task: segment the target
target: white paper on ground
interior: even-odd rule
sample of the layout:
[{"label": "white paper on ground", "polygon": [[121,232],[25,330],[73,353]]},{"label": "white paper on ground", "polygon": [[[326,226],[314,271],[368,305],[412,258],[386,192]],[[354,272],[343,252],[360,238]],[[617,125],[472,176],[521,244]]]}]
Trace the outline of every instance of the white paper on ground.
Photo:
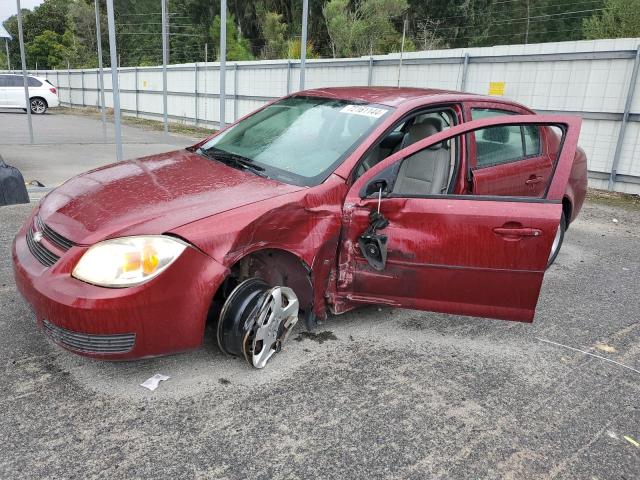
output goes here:
[{"label": "white paper on ground", "polygon": [[171,377],[161,374],[155,374],[155,375],[151,377],[141,384],[139,385],[142,387],[146,388],[151,391],[153,391],[158,387],[160,382],[168,380]]}]

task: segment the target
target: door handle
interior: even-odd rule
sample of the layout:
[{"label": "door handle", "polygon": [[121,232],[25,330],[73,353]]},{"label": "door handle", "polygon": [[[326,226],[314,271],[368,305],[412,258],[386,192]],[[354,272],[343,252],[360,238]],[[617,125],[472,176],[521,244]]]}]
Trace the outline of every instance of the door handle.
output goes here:
[{"label": "door handle", "polygon": [[528,185],[533,185],[542,182],[543,178],[540,176],[532,176],[527,180],[524,182]]},{"label": "door handle", "polygon": [[532,236],[536,237],[542,234],[541,230],[533,228],[529,228],[523,227],[519,228],[497,227],[492,230],[496,234],[508,237],[515,237]]}]

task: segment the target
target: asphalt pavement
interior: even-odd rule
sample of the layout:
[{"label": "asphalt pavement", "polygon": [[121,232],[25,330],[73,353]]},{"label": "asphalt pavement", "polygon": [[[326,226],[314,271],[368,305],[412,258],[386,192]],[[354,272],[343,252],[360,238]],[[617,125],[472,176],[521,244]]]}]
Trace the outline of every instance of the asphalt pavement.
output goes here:
[{"label": "asphalt pavement", "polygon": [[[0,384],[0,478],[225,478],[236,479],[309,478],[576,479],[638,479],[640,470],[640,261],[640,211],[587,204],[577,222],[570,228],[556,265],[547,273],[533,325],[376,307],[330,318],[311,339],[297,330],[283,351],[261,372],[218,352],[209,331],[204,348],[190,353],[126,363],[109,363],[86,359],[62,350],[36,330],[33,313],[15,290],[9,253],[12,239],[31,206],[0,207],[0,364],[3,368]],[[157,372],[171,376],[153,393],[138,385]],[[616,361],[637,371],[567,348],[579,349]]]},{"label": "asphalt pavement", "polygon": [[[26,182],[37,181],[48,187],[55,187],[69,178],[85,171],[115,162],[116,155],[113,124],[107,121],[107,133],[105,139],[101,119],[84,115],[72,115],[53,109],[42,115],[33,115],[34,144],[30,143],[26,114],[20,110],[0,110],[0,153],[7,163],[19,168],[22,172]],[[125,159],[135,158],[178,149],[195,143],[198,139],[191,137],[146,129],[126,125],[122,125],[123,154]]]},{"label": "asphalt pavement", "polygon": [[[203,348],[190,353],[132,362],[112,363],[86,359],[60,349],[36,329],[34,315],[15,289],[10,258],[10,242],[34,204],[0,208],[0,479],[186,478],[273,479],[297,478],[394,479],[639,479],[640,472],[640,210],[587,202],[578,220],[569,228],[557,262],[546,275],[533,325],[397,309],[371,307],[328,319],[314,335],[306,335],[299,326],[284,349],[262,372],[250,368],[241,360],[226,357],[215,347],[210,330]],[[151,393],[138,385],[157,372],[171,377]],[[48,170],[55,171],[69,153],[61,146]],[[0,152],[12,163],[3,143]]]}]

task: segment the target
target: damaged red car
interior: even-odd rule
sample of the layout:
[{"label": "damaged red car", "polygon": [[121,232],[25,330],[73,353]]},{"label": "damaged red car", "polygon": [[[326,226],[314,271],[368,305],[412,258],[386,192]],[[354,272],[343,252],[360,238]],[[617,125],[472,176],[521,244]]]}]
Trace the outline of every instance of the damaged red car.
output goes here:
[{"label": "damaged red car", "polygon": [[506,100],[448,91],[409,88],[355,87],[303,91],[271,103],[193,147],[98,168],[70,180],[44,197],[14,240],[13,255],[16,284],[35,312],[39,327],[59,345],[80,354],[103,359],[132,359],[190,350],[201,346],[207,321],[215,322],[219,348],[261,369],[281,348],[300,316],[310,329],[330,312],[337,315],[368,304],[531,322],[545,272],[558,253],[566,229],[579,213],[587,189],[586,155],[577,146],[581,119],[568,116],[536,115],[526,107]]}]

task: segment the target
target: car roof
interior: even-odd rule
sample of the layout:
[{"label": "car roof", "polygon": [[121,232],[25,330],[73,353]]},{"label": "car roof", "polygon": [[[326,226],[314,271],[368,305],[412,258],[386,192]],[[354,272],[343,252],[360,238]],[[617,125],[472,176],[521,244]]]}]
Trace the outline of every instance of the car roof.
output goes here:
[{"label": "car roof", "polygon": [[307,90],[295,93],[295,96],[316,96],[332,98],[357,102],[373,103],[396,107],[406,102],[424,97],[432,97],[455,94],[463,95],[467,96],[471,94],[450,90],[406,87],[369,87],[356,86],[352,87],[335,87]]}]

